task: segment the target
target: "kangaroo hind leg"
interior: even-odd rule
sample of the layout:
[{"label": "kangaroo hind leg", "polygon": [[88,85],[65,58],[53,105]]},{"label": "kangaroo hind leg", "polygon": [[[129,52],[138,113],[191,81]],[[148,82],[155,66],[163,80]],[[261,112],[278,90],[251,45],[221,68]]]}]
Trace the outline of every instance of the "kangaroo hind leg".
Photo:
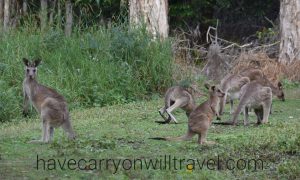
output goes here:
[{"label": "kangaroo hind leg", "polygon": [[171,119],[172,120],[176,123],[177,123],[177,121],[173,114],[170,113],[177,108],[182,107],[187,103],[187,99],[185,98],[181,98],[176,100],[175,100],[174,104],[173,104],[168,108],[166,110],[167,113]]},{"label": "kangaroo hind leg", "polygon": [[48,143],[50,138],[50,127],[49,122],[44,118],[46,117],[42,116],[42,136],[40,140],[33,140],[28,142],[31,143]]}]

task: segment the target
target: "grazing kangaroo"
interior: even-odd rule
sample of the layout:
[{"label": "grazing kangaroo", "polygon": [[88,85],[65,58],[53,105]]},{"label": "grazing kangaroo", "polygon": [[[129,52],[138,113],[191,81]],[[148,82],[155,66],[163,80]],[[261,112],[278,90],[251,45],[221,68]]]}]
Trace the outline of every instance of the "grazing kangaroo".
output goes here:
[{"label": "grazing kangaroo", "polygon": [[[188,118],[190,114],[196,107],[196,106],[194,98],[194,94],[203,95],[203,94],[198,91],[194,88],[192,86],[188,88],[186,88],[179,86],[174,86],[170,88],[166,91],[164,103],[166,104],[159,111],[159,113],[163,118],[166,121],[155,121],[162,124],[168,123],[172,120],[176,123],[178,122],[172,113],[172,111],[173,111],[178,108],[182,108],[186,113],[186,114]],[[164,113],[167,113],[168,117],[167,119],[164,115]]]},{"label": "grazing kangaroo", "polygon": [[67,104],[63,96],[59,94],[53,89],[49,88],[38,83],[36,79],[37,73],[37,66],[40,64],[41,60],[36,60],[32,62],[25,58],[22,59],[25,65],[25,78],[23,82],[24,105],[23,109],[23,113],[25,116],[28,115],[29,100],[31,102],[41,117],[42,123],[42,136],[41,140],[29,141],[32,143],[38,142],[42,142],[47,143],[52,140],[54,132],[54,128],[61,126],[67,132],[70,139],[74,139],[75,135],[71,124]]},{"label": "grazing kangaroo", "polygon": [[225,94],[222,90],[215,86],[208,87],[208,85],[205,87],[209,89],[209,99],[201,104],[195,109],[192,111],[189,117],[188,124],[188,130],[186,134],[180,137],[172,138],[173,137],[161,138],[150,138],[152,139],[161,140],[176,141],[189,140],[196,134],[198,134],[198,143],[201,144],[208,143],[206,144],[211,144],[215,143],[211,141],[206,141],[206,138],[207,132],[210,126],[214,116],[219,116],[218,110],[217,108],[220,100]]},{"label": "grazing kangaroo", "polygon": [[233,100],[238,98],[241,87],[250,82],[250,80],[248,77],[244,77],[240,75],[232,74],[228,74],[226,77],[221,80],[221,84],[220,86],[221,90],[225,93],[225,95],[220,101],[219,114],[222,115],[224,111],[224,109],[226,102],[227,98],[229,98],[231,107],[230,110],[230,114],[232,114],[233,110]]},{"label": "grazing kangaroo", "polygon": [[278,82],[277,86],[274,86],[269,80],[263,73],[260,69],[253,68],[249,68],[244,70],[240,73],[240,75],[248,77],[250,80],[251,81],[257,80],[258,81],[264,86],[270,87],[272,89],[272,93],[277,96],[279,100],[285,101],[285,96],[283,90],[283,86],[281,82]]},{"label": "grazing kangaroo", "polygon": [[[246,78],[247,78],[251,81],[257,80],[258,81],[263,85],[271,88],[272,89],[272,93],[277,96],[279,100],[285,101],[285,97],[282,84],[279,81],[276,88],[267,78],[260,69],[254,68],[248,68],[237,74],[230,74],[225,77],[221,82],[221,88],[226,94],[225,96],[222,100],[220,104],[220,115],[224,114],[223,113],[226,101],[227,95],[229,95],[231,107],[230,110],[230,114],[232,114],[233,110],[233,100],[238,98],[239,90],[243,85],[249,82]],[[226,93],[228,88],[228,93]]]},{"label": "grazing kangaroo", "polygon": [[277,86],[273,86],[275,85],[269,81],[266,76],[263,76],[261,79],[257,80],[261,85],[266,86],[271,88],[273,94],[276,95],[279,100],[284,101],[285,101],[285,95],[283,90],[283,86],[281,82],[279,82],[278,81]]},{"label": "grazing kangaroo", "polygon": [[272,101],[272,91],[270,87],[267,87],[261,84],[260,82],[256,81],[252,81],[241,88],[240,101],[238,106],[234,113],[232,123],[234,125],[236,125],[238,117],[241,111],[244,110],[244,125],[248,125],[248,112],[249,108],[253,108],[255,113],[257,117],[257,124],[263,123],[267,123],[271,107]]}]

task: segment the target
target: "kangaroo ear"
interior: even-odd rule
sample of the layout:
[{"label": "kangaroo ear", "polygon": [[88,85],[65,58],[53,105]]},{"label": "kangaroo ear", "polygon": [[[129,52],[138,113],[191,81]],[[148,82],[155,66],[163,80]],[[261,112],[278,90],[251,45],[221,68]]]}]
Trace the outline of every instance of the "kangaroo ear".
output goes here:
[{"label": "kangaroo ear", "polygon": [[278,82],[278,86],[281,90],[283,87],[283,86],[281,82]]},{"label": "kangaroo ear", "polygon": [[212,87],[211,85],[211,90],[214,91],[215,91],[216,86],[214,84]]},{"label": "kangaroo ear", "polygon": [[22,59],[24,64],[26,65],[24,66],[29,66],[29,60],[25,58]]},{"label": "kangaroo ear", "polygon": [[41,60],[42,59],[38,59],[34,61],[34,66],[36,67],[40,64]]}]

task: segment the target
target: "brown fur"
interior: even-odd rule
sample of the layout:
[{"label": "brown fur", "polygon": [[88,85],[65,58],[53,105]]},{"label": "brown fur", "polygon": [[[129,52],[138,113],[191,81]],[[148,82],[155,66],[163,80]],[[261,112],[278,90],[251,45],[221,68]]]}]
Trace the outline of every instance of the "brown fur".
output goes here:
[{"label": "brown fur", "polygon": [[249,68],[245,69],[238,74],[245,77],[248,77],[250,80],[251,81],[257,80],[263,77],[264,76],[262,71],[260,69],[254,68]]},{"label": "brown fur", "polygon": [[25,65],[25,78],[23,82],[24,103],[23,112],[25,116],[28,114],[29,101],[31,102],[41,117],[43,128],[42,139],[37,141],[30,141],[33,142],[42,142],[46,143],[52,140],[54,131],[54,128],[61,126],[67,132],[70,139],[74,139],[75,137],[70,120],[69,113],[66,102],[63,96],[58,93],[53,89],[47,87],[38,83],[36,79],[37,69],[38,64],[39,66],[40,60],[37,60],[31,63],[30,61],[24,58],[23,61]]},{"label": "brown fur", "polygon": [[[229,97],[231,106],[230,113],[232,113],[233,109],[233,100],[237,98],[237,94],[239,93],[239,89],[244,85],[250,81],[255,81],[255,80],[261,84],[261,85],[269,87],[272,89],[272,93],[277,96],[280,100],[284,101],[285,100],[285,96],[283,91],[283,87],[281,83],[279,82],[275,87],[269,80],[260,69],[256,68],[246,68],[239,73],[237,74],[230,74],[225,77],[221,82],[221,89],[226,93],[225,97],[221,100],[219,113],[222,115],[223,113],[226,101],[226,98]],[[246,79],[248,78],[249,80]]]},{"label": "brown fur", "polygon": [[210,126],[214,116],[219,116],[217,108],[218,104],[219,104],[220,98],[224,96],[224,93],[218,88],[212,85],[209,89],[209,99],[201,104],[195,109],[192,111],[189,117],[188,126],[188,130],[186,134],[180,137],[174,138],[170,137],[166,138],[154,138],[152,139],[164,140],[175,141],[188,140],[192,138],[195,134],[198,134],[198,143],[200,144],[209,143],[213,143],[211,142],[206,141],[206,138],[207,132]]},{"label": "brown fur", "polygon": [[[164,99],[165,105],[159,110],[159,114],[163,117],[165,121],[158,123],[168,123],[172,120],[176,123],[178,122],[172,113],[175,109],[179,108],[183,109],[186,113],[186,114],[188,118],[190,114],[196,107],[196,106],[194,98],[194,94],[203,95],[197,91],[194,87],[186,88],[179,86],[174,86],[170,88],[166,91],[165,97],[165,101]],[[164,113],[167,113],[168,117],[167,119],[164,115]]]},{"label": "brown fur", "polygon": [[243,76],[249,77],[250,80],[253,81],[255,80],[259,82],[261,85],[269,87],[272,89],[272,93],[277,96],[279,100],[285,101],[285,95],[284,95],[282,83],[280,82],[277,83],[277,86],[274,86],[274,84],[270,82],[270,80],[266,77],[262,71],[262,70],[255,68],[248,68],[239,73]]},{"label": "brown fur", "polygon": [[258,124],[263,123],[267,123],[271,107],[272,101],[272,91],[270,87],[264,86],[259,82],[257,81],[252,81],[241,88],[240,101],[238,106],[235,112],[232,121],[232,125],[236,125],[238,117],[241,111],[244,110],[244,125],[248,125],[248,112],[249,108],[253,108],[255,113],[257,117],[257,122]]},{"label": "brown fur", "polygon": [[228,98],[229,98],[231,106],[230,113],[232,113],[233,109],[233,100],[238,98],[237,97],[239,96],[239,92],[241,88],[241,87],[250,82],[250,78],[239,75],[233,74],[229,74],[222,79],[220,87],[225,94],[225,95],[222,99],[221,97],[219,108],[219,114],[222,115],[224,111],[225,106],[227,99]]}]

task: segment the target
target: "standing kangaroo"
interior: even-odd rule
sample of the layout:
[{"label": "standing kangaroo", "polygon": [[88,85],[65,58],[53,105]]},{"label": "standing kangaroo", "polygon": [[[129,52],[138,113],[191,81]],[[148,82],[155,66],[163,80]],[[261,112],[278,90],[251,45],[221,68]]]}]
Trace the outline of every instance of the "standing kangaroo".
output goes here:
[{"label": "standing kangaroo", "polygon": [[28,115],[29,100],[31,102],[39,114],[41,118],[42,122],[42,136],[41,140],[36,140],[30,141],[31,143],[40,142],[47,143],[53,139],[54,128],[61,126],[68,134],[69,138],[74,140],[75,136],[70,120],[67,104],[63,96],[59,94],[53,89],[49,88],[38,83],[36,79],[37,73],[37,66],[40,64],[41,60],[36,60],[32,62],[25,58],[22,59],[25,65],[25,78],[23,82],[23,86],[24,102],[23,112],[24,116]]},{"label": "standing kangaroo", "polygon": [[239,94],[241,87],[250,82],[250,78],[239,75],[234,74],[230,74],[226,76],[221,80],[221,84],[220,86],[221,90],[225,93],[225,95],[220,101],[219,114],[221,115],[223,114],[227,98],[229,98],[230,102],[230,114],[232,114],[233,110],[233,100],[237,99],[239,96]]},{"label": "standing kangaroo", "polygon": [[[173,86],[167,90],[164,101],[165,105],[159,110],[159,114],[162,116],[165,121],[155,121],[163,124],[168,123],[172,120],[176,123],[178,122],[177,121],[173,114],[171,112],[178,108],[182,108],[186,113],[186,114],[188,118],[190,114],[196,107],[195,101],[193,95],[196,94],[203,95],[194,88],[193,87],[187,88],[186,88],[179,86]],[[169,118],[165,118],[164,113],[167,113],[168,117]]]},{"label": "standing kangaroo", "polygon": [[201,104],[195,109],[192,111],[189,117],[188,124],[188,130],[186,134],[180,137],[172,138],[173,137],[161,138],[150,138],[152,139],[161,140],[176,141],[189,140],[196,134],[198,134],[198,143],[201,144],[208,143],[206,144],[211,144],[215,143],[211,141],[206,141],[206,137],[208,130],[215,115],[219,116],[218,110],[217,108],[220,100],[225,94],[224,92],[215,86],[208,87],[207,84],[206,86],[209,90],[209,99]]},{"label": "standing kangaroo", "polygon": [[244,110],[244,125],[248,125],[248,112],[249,108],[253,108],[255,113],[257,117],[257,124],[263,123],[267,123],[271,107],[272,101],[272,91],[270,87],[267,87],[261,84],[260,82],[256,81],[252,81],[241,88],[240,101],[238,106],[234,113],[232,121],[232,125],[236,125],[238,117],[241,111]]}]

